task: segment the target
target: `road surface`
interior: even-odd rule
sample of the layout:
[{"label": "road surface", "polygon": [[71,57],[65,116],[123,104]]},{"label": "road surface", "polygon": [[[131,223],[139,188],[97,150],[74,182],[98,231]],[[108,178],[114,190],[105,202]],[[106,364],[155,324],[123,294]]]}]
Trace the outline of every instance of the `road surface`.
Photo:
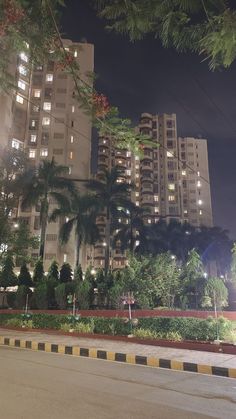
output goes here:
[{"label": "road surface", "polygon": [[172,419],[213,418],[236,419],[236,380],[203,375],[109,362],[100,360],[81,358],[76,358],[65,355],[37,352],[6,347],[0,347],[0,419],[7,419],[153,419]]}]

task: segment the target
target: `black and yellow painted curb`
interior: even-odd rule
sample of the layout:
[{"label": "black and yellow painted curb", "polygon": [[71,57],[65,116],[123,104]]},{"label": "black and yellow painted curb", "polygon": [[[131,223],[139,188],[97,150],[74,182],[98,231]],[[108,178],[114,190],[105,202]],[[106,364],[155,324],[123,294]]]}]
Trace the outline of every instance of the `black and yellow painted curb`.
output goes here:
[{"label": "black and yellow painted curb", "polygon": [[111,361],[115,361],[124,363],[168,369],[179,371],[184,371],[218,376],[232,378],[236,378],[236,369],[199,364],[159,358],[129,354],[103,350],[99,350],[94,348],[86,348],[75,346],[70,346],[45,342],[41,342],[30,340],[26,340],[11,338],[0,336],[0,345],[46,352],[51,353],[55,353],[81,357],[86,357]]}]

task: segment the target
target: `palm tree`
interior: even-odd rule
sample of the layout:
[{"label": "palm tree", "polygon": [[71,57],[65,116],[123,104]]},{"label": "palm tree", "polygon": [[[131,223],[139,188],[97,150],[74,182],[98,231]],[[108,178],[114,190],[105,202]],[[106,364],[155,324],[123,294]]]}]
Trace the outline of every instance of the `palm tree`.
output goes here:
[{"label": "palm tree", "polygon": [[100,210],[105,212],[106,221],[105,238],[105,265],[104,267],[106,275],[109,271],[110,259],[111,237],[112,228],[111,227],[112,220],[118,217],[120,207],[121,208],[128,208],[130,201],[129,196],[131,189],[131,185],[126,183],[122,182],[121,176],[122,174],[116,166],[110,170],[112,171],[105,170],[100,174],[98,179],[90,180],[87,184],[87,188],[93,192],[96,198],[100,208]]},{"label": "palm tree", "polygon": [[128,248],[131,253],[134,253],[136,246],[136,240],[144,239],[145,233],[145,227],[142,216],[147,212],[147,209],[141,208],[135,205],[134,203],[130,202],[127,207],[126,213],[124,219],[125,223],[121,224],[116,221],[114,224],[113,229],[119,231],[115,235],[114,240],[115,242],[119,241],[121,244],[121,248],[123,251]]},{"label": "palm tree", "polygon": [[23,210],[29,206],[39,204],[40,208],[40,224],[41,228],[40,237],[40,246],[39,257],[43,258],[44,254],[46,230],[48,221],[49,207],[49,199],[51,198],[61,205],[66,201],[65,192],[74,193],[75,187],[73,182],[65,177],[68,173],[68,167],[57,164],[53,157],[51,161],[44,161],[36,168],[29,169],[22,177],[21,181],[24,182],[25,187],[25,191],[23,194],[21,206]]},{"label": "palm tree", "polygon": [[75,193],[71,200],[65,200],[62,205],[58,208],[54,210],[50,217],[50,220],[54,221],[58,218],[64,217],[68,217],[68,219],[62,226],[60,230],[60,237],[62,244],[67,243],[72,232],[75,227],[76,243],[76,266],[79,266],[80,262],[80,251],[82,243],[89,244],[94,244],[99,238],[99,232],[98,228],[96,224],[97,211],[97,203],[92,195],[87,195],[81,196]]}]

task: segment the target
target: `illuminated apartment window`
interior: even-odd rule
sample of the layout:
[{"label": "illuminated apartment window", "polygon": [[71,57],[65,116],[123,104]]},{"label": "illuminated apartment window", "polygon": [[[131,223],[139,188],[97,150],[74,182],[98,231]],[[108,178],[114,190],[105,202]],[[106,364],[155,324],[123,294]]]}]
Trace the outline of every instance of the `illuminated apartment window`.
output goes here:
[{"label": "illuminated apartment window", "polygon": [[48,111],[52,110],[51,109],[51,102],[44,102],[43,106],[43,110]]},{"label": "illuminated apartment window", "polygon": [[21,104],[25,103],[24,102],[24,101],[23,97],[17,94],[16,97],[16,101]]},{"label": "illuminated apartment window", "polygon": [[36,150],[34,149],[30,149],[29,152],[29,158],[31,159],[35,159],[36,155]]},{"label": "illuminated apartment window", "polygon": [[135,160],[139,160],[139,156],[135,156]]},{"label": "illuminated apartment window", "polygon": [[50,118],[48,117],[43,117],[42,120],[42,125],[45,126],[49,126],[50,124]]},{"label": "illuminated apartment window", "polygon": [[126,172],[127,176],[131,176],[131,170],[126,170]]},{"label": "illuminated apartment window", "polygon": [[148,221],[148,224],[151,224],[151,219],[146,220]]},{"label": "illuminated apartment window", "polygon": [[200,210],[199,213],[199,215],[202,215],[202,210]]},{"label": "illuminated apartment window", "polygon": [[78,51],[76,49],[74,52],[74,57],[77,58],[78,56]]},{"label": "illuminated apartment window", "polygon": [[69,51],[69,47],[65,47],[65,50],[68,51]]},{"label": "illuminated apartment window", "polygon": [[137,198],[139,196],[139,192],[136,192],[135,195]]},{"label": "illuminated apartment window", "polygon": [[30,139],[30,140],[32,143],[36,143],[37,139],[37,136],[35,134],[31,134]]},{"label": "illuminated apartment window", "polygon": [[139,164],[136,164],[135,168],[138,169],[139,169]]},{"label": "illuminated apartment window", "polygon": [[139,206],[140,205],[139,201],[136,201],[136,206]]},{"label": "illuminated apartment window", "polygon": [[154,211],[155,213],[159,213],[159,207],[154,207]]},{"label": "illuminated apartment window", "polygon": [[69,165],[68,170],[69,175],[73,174],[72,173],[72,167],[70,166]]},{"label": "illuminated apartment window", "polygon": [[52,82],[53,80],[53,74],[49,73],[50,74],[46,74],[46,82]]},{"label": "illuminated apartment window", "polygon": [[74,141],[74,137],[75,136],[71,135],[70,140],[71,143],[75,142]]},{"label": "illuminated apartment window", "polygon": [[174,200],[175,202],[175,195],[169,195],[168,200],[173,202]]},{"label": "illuminated apartment window", "polygon": [[188,211],[186,210],[184,210],[184,214],[188,214]]},{"label": "illuminated apartment window", "polygon": [[63,261],[64,263],[67,262],[67,254],[64,254],[63,257]]},{"label": "illuminated apartment window", "polygon": [[154,201],[157,202],[159,201],[159,196],[158,195],[154,195]]},{"label": "illuminated apartment window", "polygon": [[126,157],[131,157],[131,152],[129,151],[126,152]]},{"label": "illuminated apartment window", "polygon": [[19,149],[20,147],[20,142],[16,139],[13,138],[12,141],[12,148]]},{"label": "illuminated apartment window", "polygon": [[35,112],[39,112],[40,109],[39,106],[34,105],[32,109],[34,113]]},{"label": "illuminated apartment window", "polygon": [[174,157],[173,153],[172,153],[168,151],[167,152],[167,157],[173,158]]},{"label": "illuminated apartment window", "polygon": [[18,87],[23,90],[27,89],[26,88],[26,85],[22,80],[18,80]]},{"label": "illuminated apartment window", "polygon": [[182,176],[186,176],[186,170],[182,170]]},{"label": "illuminated apartment window", "polygon": [[28,57],[27,56],[23,51],[20,55],[20,57],[23,61],[28,62]]},{"label": "illuminated apartment window", "polygon": [[72,113],[76,112],[75,111],[75,106],[73,104],[72,109]]},{"label": "illuminated apartment window", "polygon": [[175,184],[171,183],[168,185],[169,190],[175,190]]},{"label": "illuminated apartment window", "polygon": [[107,142],[104,138],[103,143],[103,144],[107,144],[105,143]]},{"label": "illuminated apartment window", "polygon": [[135,176],[137,178],[139,178],[139,174],[137,172]]},{"label": "illuminated apartment window", "polygon": [[70,159],[73,159],[73,151],[70,151],[69,156]]},{"label": "illuminated apartment window", "polygon": [[37,98],[40,98],[41,96],[41,90],[37,89],[36,88],[33,92],[33,96]]},{"label": "illuminated apartment window", "polygon": [[36,120],[31,120],[31,127],[36,127]]},{"label": "illuminated apartment window", "polygon": [[46,148],[44,148],[40,150],[40,156],[43,157],[47,157],[48,155],[48,149]]},{"label": "illuminated apartment window", "polygon": [[198,170],[197,174],[199,178],[200,176],[200,172]]},{"label": "illuminated apartment window", "polygon": [[197,187],[201,187],[201,181],[197,181]]},{"label": "illuminated apartment window", "polygon": [[27,74],[27,68],[25,66],[21,65],[20,65],[18,69],[19,69],[19,73],[22,75],[26,76]]},{"label": "illuminated apartment window", "polygon": [[202,205],[203,203],[203,202],[200,198],[198,201],[198,205]]}]

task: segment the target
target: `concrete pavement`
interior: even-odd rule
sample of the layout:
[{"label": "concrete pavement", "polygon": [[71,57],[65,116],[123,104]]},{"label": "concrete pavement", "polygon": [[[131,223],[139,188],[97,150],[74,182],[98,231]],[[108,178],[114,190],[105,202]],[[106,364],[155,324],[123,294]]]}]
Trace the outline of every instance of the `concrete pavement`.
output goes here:
[{"label": "concrete pavement", "polygon": [[196,374],[112,363],[91,359],[70,357],[11,348],[0,346],[0,418],[7,419],[115,419],[203,419],[218,418],[236,419],[236,396],[234,380]]},{"label": "concrete pavement", "polygon": [[97,358],[127,362],[127,363],[140,364],[152,366],[211,374],[226,376],[236,379],[236,357],[232,355],[216,353],[168,348],[117,341],[112,341],[100,339],[82,338],[77,337],[43,333],[35,331],[31,332],[0,329],[0,343],[5,345],[26,347],[30,349],[64,353],[80,356],[87,356]]}]

